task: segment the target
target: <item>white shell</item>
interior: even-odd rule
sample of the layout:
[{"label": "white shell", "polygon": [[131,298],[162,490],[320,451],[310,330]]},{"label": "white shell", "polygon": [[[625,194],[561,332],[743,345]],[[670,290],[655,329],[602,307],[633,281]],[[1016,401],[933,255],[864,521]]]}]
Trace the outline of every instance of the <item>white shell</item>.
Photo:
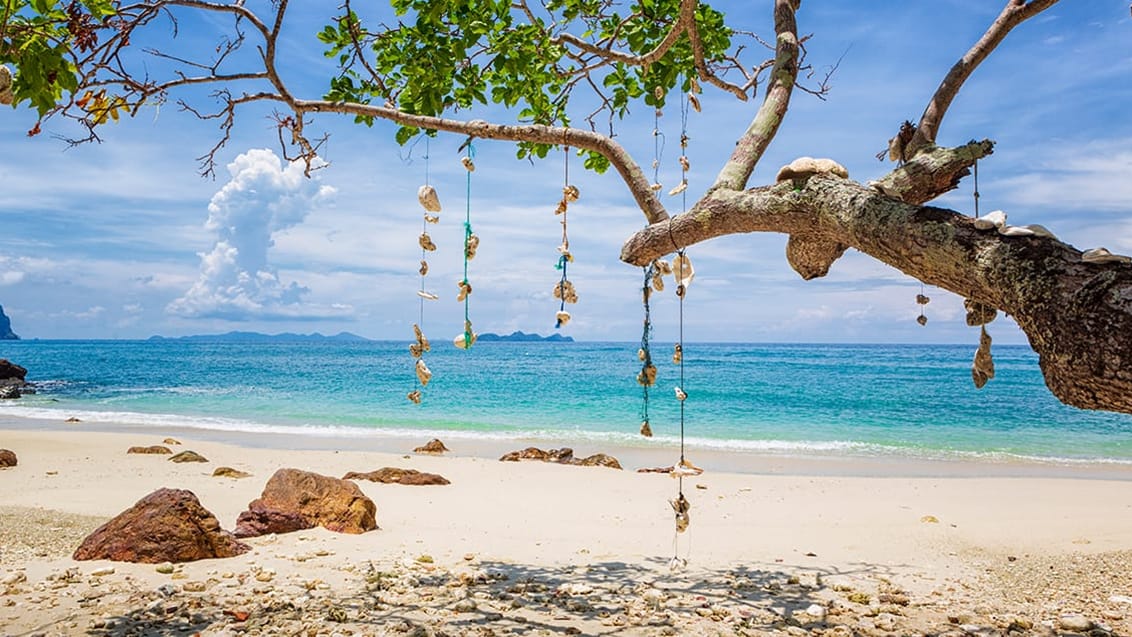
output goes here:
[{"label": "white shell", "polygon": [[441,205],[439,201],[438,195],[434,187],[426,184],[421,186],[418,191],[418,198],[419,202],[424,209],[429,212],[441,212]]},{"label": "white shell", "polygon": [[678,255],[672,259],[671,268],[676,279],[677,284],[686,287],[691,283],[694,278],[695,272],[690,259],[685,255]]},{"label": "white shell", "polygon": [[419,381],[421,382],[422,386],[426,386],[431,379],[432,373],[425,363],[423,359],[418,359],[416,365],[416,374]]},{"label": "white shell", "polygon": [[1132,263],[1132,257],[1114,254],[1109,251],[1105,248],[1099,247],[1082,252],[1082,261],[1090,263]]},{"label": "white shell", "polygon": [[995,210],[982,217],[975,219],[974,224],[975,228],[981,230],[988,230],[1001,227],[1005,225],[1007,217],[1005,212],[1001,210]]},{"label": "white shell", "polygon": [[478,335],[472,333],[470,339],[465,339],[465,333],[462,332],[453,339],[453,344],[460,349],[468,349],[475,341]]},{"label": "white shell", "polygon": [[417,293],[419,297],[428,300],[438,300],[439,296],[435,294],[423,290],[419,290]]},{"label": "white shell", "polygon": [[1025,227],[1004,225],[998,228],[998,232],[1000,235],[1012,237],[1029,236],[1035,236],[1036,233],[1030,229]]},{"label": "white shell", "polygon": [[668,194],[672,196],[682,193],[687,189],[688,185],[688,181],[682,181],[681,183],[669,191]]},{"label": "white shell", "polygon": [[558,311],[556,314],[556,320],[559,326],[568,324],[571,318],[570,313],[565,311]]},{"label": "white shell", "polygon": [[462,164],[468,172],[475,172],[475,167],[474,163],[470,157],[464,156],[461,160]]},{"label": "white shell", "polygon": [[674,388],[676,398],[681,401],[686,400],[687,394],[679,386]]},{"label": "white shell", "polygon": [[1030,224],[1023,227],[1031,231],[1035,236],[1048,237],[1046,238],[1056,239],[1056,236],[1047,228],[1039,224]]}]

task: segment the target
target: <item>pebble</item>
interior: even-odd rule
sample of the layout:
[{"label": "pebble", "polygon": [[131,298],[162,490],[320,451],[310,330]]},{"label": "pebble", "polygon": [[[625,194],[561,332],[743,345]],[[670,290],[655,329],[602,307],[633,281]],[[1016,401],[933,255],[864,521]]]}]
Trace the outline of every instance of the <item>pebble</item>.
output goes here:
[{"label": "pebble", "polygon": [[4,576],[4,578],[0,580],[0,584],[6,585],[12,585],[24,582],[27,580],[26,574],[21,571],[15,571]]},{"label": "pebble", "polygon": [[173,564],[168,562],[163,563],[159,564],[155,567],[156,572],[162,574],[171,574],[174,572],[174,568]]},{"label": "pebble", "polygon": [[807,607],[804,612],[818,621],[824,621],[827,614],[827,610],[824,606],[815,603]]},{"label": "pebble", "polygon": [[108,566],[95,569],[89,574],[92,576],[99,577],[114,574],[115,572],[114,566],[113,568]]},{"label": "pebble", "polygon": [[1081,614],[1073,613],[1063,615],[1058,619],[1058,624],[1061,629],[1074,632],[1087,632],[1093,628],[1093,622]]},{"label": "pebble", "polygon": [[477,606],[476,602],[472,599],[466,598],[456,602],[453,606],[453,610],[458,613],[464,613],[476,611]]}]

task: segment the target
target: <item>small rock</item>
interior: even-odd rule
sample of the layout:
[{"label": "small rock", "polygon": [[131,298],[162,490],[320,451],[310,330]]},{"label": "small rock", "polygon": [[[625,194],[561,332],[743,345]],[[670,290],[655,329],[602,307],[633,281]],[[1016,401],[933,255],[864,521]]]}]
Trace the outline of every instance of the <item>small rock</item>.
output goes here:
[{"label": "small rock", "polygon": [[453,606],[453,610],[458,613],[474,612],[476,610],[477,606],[476,602],[470,598],[465,598],[456,602]]},{"label": "small rock", "polygon": [[422,554],[416,558],[416,561],[420,563],[430,564],[434,563],[434,558],[430,555],[426,554]]},{"label": "small rock", "polygon": [[1066,631],[1086,633],[1093,628],[1093,622],[1088,619],[1083,615],[1075,613],[1063,615],[1059,617],[1058,624],[1061,629]]},{"label": "small rock", "polygon": [[466,561],[471,561],[475,559],[475,554],[473,553],[466,553],[462,558]]},{"label": "small rock", "polygon": [[343,476],[342,480],[362,479],[385,484],[420,485],[447,485],[451,482],[439,474],[426,473],[411,469],[406,469],[391,467],[386,467],[366,473],[354,472],[349,472]]},{"label": "small rock", "polygon": [[183,444],[179,441],[173,438],[165,438],[163,441],[164,444],[171,445],[180,445]]},{"label": "small rock", "polygon": [[933,515],[925,515],[920,518],[921,523],[931,523],[935,524],[939,523],[939,519]]},{"label": "small rock", "polygon": [[132,446],[127,450],[127,454],[141,454],[164,455],[172,454],[171,450],[164,446],[160,445],[154,445],[150,446]]},{"label": "small rock", "polygon": [[1123,595],[1113,595],[1108,598],[1109,603],[1115,603],[1132,604],[1132,597]]},{"label": "small rock", "polygon": [[115,570],[113,567],[108,566],[95,569],[89,575],[97,577],[114,574]]},{"label": "small rock", "polygon": [[233,467],[222,466],[215,469],[212,475],[214,477],[225,477],[239,479],[249,477],[253,474],[232,468]]},{"label": "small rock", "polygon": [[823,606],[819,604],[812,604],[803,611],[808,615],[818,621],[824,621],[828,610]]},{"label": "small rock", "polygon": [[267,582],[272,581],[275,575],[275,570],[268,568],[266,569],[262,569],[255,574],[255,579],[260,582]]},{"label": "small rock", "polygon": [[195,452],[190,450],[186,450],[170,457],[169,461],[180,463],[191,462],[209,462],[206,458]]},{"label": "small rock", "polygon": [[186,592],[204,592],[207,587],[205,582],[196,580],[185,582],[182,586],[182,590]]},{"label": "small rock", "polygon": [[413,450],[416,453],[420,453],[439,454],[450,451],[441,440],[434,438],[424,445]]},{"label": "small rock", "polygon": [[79,418],[75,417],[71,416],[73,417],[69,417],[64,421],[67,423],[77,423],[82,422]]},{"label": "small rock", "polygon": [[22,571],[17,571],[5,575],[0,581],[0,585],[8,586],[24,582],[27,580],[26,574]]},{"label": "small rock", "polygon": [[174,571],[174,567],[172,563],[168,562],[163,563],[159,564],[155,567],[156,572],[162,574],[172,574]]},{"label": "small rock", "polygon": [[17,456],[13,451],[6,449],[0,449],[0,467],[12,467],[17,466]]}]

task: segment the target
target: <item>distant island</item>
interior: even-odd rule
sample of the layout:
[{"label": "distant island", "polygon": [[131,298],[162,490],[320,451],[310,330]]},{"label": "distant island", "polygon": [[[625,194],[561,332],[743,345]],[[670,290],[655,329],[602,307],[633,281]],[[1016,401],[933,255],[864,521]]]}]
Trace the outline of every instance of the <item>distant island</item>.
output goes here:
[{"label": "distant island", "polygon": [[317,341],[356,342],[369,341],[370,339],[348,332],[342,332],[329,336],[316,332],[309,334],[283,333],[275,334],[241,331],[233,331],[223,334],[197,335],[174,337],[168,337],[156,335],[149,338],[150,341],[161,341],[165,340],[176,341],[219,342],[258,342],[269,341],[308,342]]},{"label": "distant island", "polygon": [[563,336],[557,333],[544,337],[536,333],[527,334],[521,331],[515,331],[508,335],[501,335],[493,333],[483,333],[478,335],[477,340],[481,342],[575,342],[571,336]]},{"label": "distant island", "polygon": [[0,340],[20,340],[20,337],[12,331],[9,317],[5,315],[2,305],[0,307]]}]

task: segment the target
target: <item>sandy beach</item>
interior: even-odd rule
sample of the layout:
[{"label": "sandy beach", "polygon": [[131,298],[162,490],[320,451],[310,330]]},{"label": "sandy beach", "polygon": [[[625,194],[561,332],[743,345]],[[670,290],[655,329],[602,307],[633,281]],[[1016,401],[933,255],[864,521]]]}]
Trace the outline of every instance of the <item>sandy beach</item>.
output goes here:
[{"label": "sandy beach", "polygon": [[[670,505],[677,483],[667,475],[635,473],[642,464],[625,461],[625,470],[497,460],[497,449],[448,443],[453,452],[440,457],[412,454],[408,441],[401,452],[236,444],[186,432],[102,432],[74,424],[26,426],[17,421],[0,430],[0,447],[16,452],[19,466],[0,470],[0,635],[296,634],[327,635],[436,634],[751,635],[1132,634],[1132,470],[1116,467],[933,466],[929,471],[862,459],[694,458],[707,471],[684,482],[692,517],[688,532],[676,536]],[[205,560],[159,569],[153,565],[71,560],[73,549],[95,528],[159,487],[188,489],[229,529],[277,468],[295,467],[333,477],[396,466],[441,474],[452,482],[446,486],[411,486],[357,482],[377,506],[378,530],[356,536],[318,529],[247,539],[253,551],[233,559]],[[130,446],[160,444],[168,435],[207,458],[207,463],[175,464],[165,456],[125,454]],[[243,480],[211,476],[219,465],[250,472]],[[740,467],[745,461],[765,469],[746,473],[716,471],[712,466]],[[671,569],[673,554],[687,560],[687,567]],[[579,456],[616,449],[575,449]]]}]

